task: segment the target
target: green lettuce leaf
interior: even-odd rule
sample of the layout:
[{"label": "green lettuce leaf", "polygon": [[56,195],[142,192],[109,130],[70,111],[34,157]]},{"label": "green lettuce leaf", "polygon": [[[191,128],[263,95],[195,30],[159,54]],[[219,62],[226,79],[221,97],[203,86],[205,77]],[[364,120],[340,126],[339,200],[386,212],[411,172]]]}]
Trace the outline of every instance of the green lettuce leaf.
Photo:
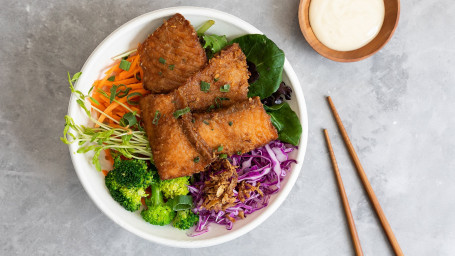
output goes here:
[{"label": "green lettuce leaf", "polygon": [[278,89],[282,79],[282,74],[285,57],[284,52],[271,40],[264,35],[256,34],[249,34],[237,38],[231,41],[231,43],[238,43],[246,56],[247,60],[255,64],[260,77],[254,83],[250,84],[248,96],[250,97],[259,96],[262,100],[273,94]]},{"label": "green lettuce leaf", "polygon": [[286,142],[297,146],[302,132],[302,127],[299,119],[296,113],[290,108],[289,104],[287,102],[278,105],[270,106],[264,105],[265,110],[271,117],[271,123],[275,126],[277,130],[279,135],[278,139],[284,142]]},{"label": "green lettuce leaf", "polygon": [[205,43],[203,46],[204,50],[205,48],[209,59],[210,58],[214,56],[213,55],[225,47],[228,43],[226,36],[212,35],[202,35],[203,39]]}]

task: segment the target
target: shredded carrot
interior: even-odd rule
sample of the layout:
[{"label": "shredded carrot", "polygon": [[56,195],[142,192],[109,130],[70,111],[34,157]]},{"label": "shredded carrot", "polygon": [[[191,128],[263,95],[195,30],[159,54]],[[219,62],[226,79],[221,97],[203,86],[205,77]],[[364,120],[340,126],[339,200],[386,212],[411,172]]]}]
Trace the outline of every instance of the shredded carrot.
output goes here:
[{"label": "shredded carrot", "polygon": [[111,75],[113,71],[116,67],[118,65],[115,65],[107,71],[105,72],[106,76],[97,84],[96,88],[102,87],[103,85]]},{"label": "shredded carrot", "polygon": [[141,83],[134,83],[136,84],[131,84],[127,85],[127,87],[133,89],[133,90],[138,89],[143,89],[143,84]]},{"label": "shredded carrot", "polygon": [[109,161],[112,165],[114,164],[114,160],[112,156],[111,151],[110,149],[106,149],[105,151],[104,149],[105,155],[105,159]]},{"label": "shredded carrot", "polygon": [[109,171],[105,170],[102,170],[103,175],[106,176],[107,176],[107,175]]},{"label": "shredded carrot", "polygon": [[[144,89],[142,81],[143,76],[143,72],[139,64],[140,58],[138,54],[134,54],[125,59],[131,63],[130,68],[128,71],[120,69],[120,61],[115,62],[105,73],[105,77],[94,82],[94,89],[91,96],[100,104],[96,104],[93,100],[90,100],[93,106],[103,112],[98,114],[98,121],[101,123],[105,122],[113,126],[118,126],[115,121],[119,122],[122,117],[131,110],[139,114],[141,110],[132,101],[136,102],[141,95],[134,95],[128,99],[128,96],[124,96],[120,98],[116,96],[114,102],[110,100],[111,93],[110,91],[113,85],[118,85],[122,84],[131,89],[127,94],[140,93],[143,97],[150,92]],[[114,81],[107,81],[112,76],[114,76]],[[110,118],[106,118],[108,114]]]}]

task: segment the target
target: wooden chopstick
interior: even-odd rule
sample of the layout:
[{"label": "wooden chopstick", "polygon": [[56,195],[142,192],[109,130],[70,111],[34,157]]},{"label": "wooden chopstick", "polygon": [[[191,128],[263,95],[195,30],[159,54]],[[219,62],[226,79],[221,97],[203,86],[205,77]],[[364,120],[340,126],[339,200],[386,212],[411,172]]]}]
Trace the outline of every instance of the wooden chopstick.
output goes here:
[{"label": "wooden chopstick", "polygon": [[339,116],[333,102],[328,95],[327,99],[336,122],[350,155],[355,165],[358,174],[370,200],[377,215],[386,234],[388,239],[391,244],[395,254],[400,256],[404,255],[392,230],[383,211],[367,177],[362,166],[353,146],[352,145],[340,117]]},{"label": "wooden chopstick", "polygon": [[323,129],[324,133],[330,155],[331,160],[333,168],[337,181],[339,193],[342,200],[346,218],[347,219],[355,251],[357,256],[363,256],[363,253],[353,217],[350,208],[349,203],[344,187],[335,156],[328,133],[326,129]]}]

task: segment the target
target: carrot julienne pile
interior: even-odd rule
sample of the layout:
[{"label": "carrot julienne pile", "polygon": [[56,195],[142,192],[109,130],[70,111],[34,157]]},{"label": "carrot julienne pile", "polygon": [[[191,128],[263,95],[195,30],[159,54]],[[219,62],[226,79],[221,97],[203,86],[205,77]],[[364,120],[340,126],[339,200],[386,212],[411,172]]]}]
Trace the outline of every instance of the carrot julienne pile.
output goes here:
[{"label": "carrot julienne pile", "polygon": [[[143,72],[139,64],[139,54],[135,54],[116,62],[110,69],[105,72],[105,77],[94,82],[91,98],[89,99],[93,107],[95,107],[103,113],[96,113],[99,123],[105,123],[116,128],[125,128],[119,124],[125,114],[132,112],[139,118],[141,110],[137,107],[139,98],[149,93],[148,91],[143,88],[142,78],[143,76]],[[112,93],[114,93],[114,97],[112,97]]]}]

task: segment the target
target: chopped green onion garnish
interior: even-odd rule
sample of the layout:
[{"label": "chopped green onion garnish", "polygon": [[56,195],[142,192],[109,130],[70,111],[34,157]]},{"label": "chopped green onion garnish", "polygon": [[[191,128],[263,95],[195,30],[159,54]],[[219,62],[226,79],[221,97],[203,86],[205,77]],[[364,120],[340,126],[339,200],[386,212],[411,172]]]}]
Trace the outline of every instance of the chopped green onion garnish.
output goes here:
[{"label": "chopped green onion garnish", "polygon": [[131,64],[132,63],[126,60],[122,59],[119,65],[119,68],[126,71],[129,71]]},{"label": "chopped green onion garnish", "polygon": [[192,196],[188,195],[180,195],[178,196],[177,196],[172,199],[168,200],[168,204],[169,202],[172,207],[172,209],[175,211],[179,211],[183,210],[190,209],[193,207],[193,201]]},{"label": "chopped green onion garnish", "polygon": [[195,118],[192,118],[191,122],[194,123],[195,123]]},{"label": "chopped green onion garnish", "polygon": [[221,144],[217,149],[218,152],[221,152],[223,150],[223,146]]},{"label": "chopped green onion garnish", "polygon": [[167,67],[171,70],[173,70],[175,66],[176,65],[170,65]]},{"label": "chopped green onion garnish", "polygon": [[141,79],[139,75],[139,73],[135,73],[137,74],[135,76],[138,81],[141,81]]},{"label": "chopped green onion garnish", "polygon": [[159,61],[161,64],[165,64],[166,62],[167,61],[163,58],[161,57],[160,56]]},{"label": "chopped green onion garnish", "polygon": [[214,82],[217,82],[219,80],[219,76],[218,78],[214,78]]},{"label": "chopped green onion garnish", "polygon": [[207,112],[211,112],[215,107],[213,104],[209,106],[207,110]]},{"label": "chopped green onion garnish", "polygon": [[230,121],[228,122],[229,126],[232,126],[234,124],[232,123],[234,122]]},{"label": "chopped green onion garnish", "polygon": [[204,82],[206,81],[201,81],[200,86],[200,90],[206,92],[208,92],[210,88],[210,83]]},{"label": "chopped green onion garnish", "polygon": [[162,76],[162,72],[160,71],[159,70],[158,75]]},{"label": "chopped green onion garnish", "polygon": [[222,101],[227,101],[231,99],[224,97],[217,97],[216,96],[215,101],[216,108],[221,108],[222,106]]},{"label": "chopped green onion garnish", "polygon": [[142,94],[138,92],[133,92],[135,93],[128,94],[127,99],[127,103],[131,105],[138,105],[139,103],[139,101],[134,101],[130,99],[133,97],[138,96],[142,96]]},{"label": "chopped green onion garnish", "polygon": [[227,154],[220,154],[219,157],[221,159],[226,159],[227,158]]},{"label": "chopped green onion garnish", "polygon": [[230,85],[228,84],[226,84],[220,87],[220,92],[229,92],[230,88]]},{"label": "chopped green onion garnish", "polygon": [[157,125],[159,120],[161,117],[161,113],[157,110],[155,113],[154,120],[153,118],[152,124]]},{"label": "chopped green onion garnish", "polygon": [[115,76],[112,76],[108,78],[107,81],[112,81],[110,82],[115,81]]},{"label": "chopped green onion garnish", "polygon": [[198,163],[200,161],[200,157],[198,156],[196,157],[192,160],[196,163]]},{"label": "chopped green onion garnish", "polygon": [[209,122],[207,120],[203,120],[203,123],[207,125],[209,125]]},{"label": "chopped green onion garnish", "polygon": [[243,153],[241,151],[237,151],[237,155],[241,155]]},{"label": "chopped green onion garnish", "polygon": [[137,122],[136,116],[136,112],[129,112],[125,114],[120,121],[120,125],[126,127],[130,127],[136,124]]},{"label": "chopped green onion garnish", "polygon": [[183,115],[190,112],[190,109],[191,108],[187,107],[183,109],[180,109],[174,112],[173,115],[176,118],[178,118]]},{"label": "chopped green onion garnish", "polygon": [[131,89],[132,88],[125,86],[127,85],[121,84],[119,85],[118,85],[117,89],[121,88],[122,87],[126,88],[123,90],[119,90],[117,93],[116,97],[122,98],[128,95],[128,94]]},{"label": "chopped green onion garnish", "polygon": [[[109,100],[110,98],[110,103],[112,103],[114,101],[115,97],[122,98],[128,95],[128,94],[131,89],[132,88],[125,86],[127,85],[121,84],[119,85],[113,85],[110,90],[110,95]],[[121,87],[125,88],[125,89],[117,91],[119,88],[123,88]]]}]

